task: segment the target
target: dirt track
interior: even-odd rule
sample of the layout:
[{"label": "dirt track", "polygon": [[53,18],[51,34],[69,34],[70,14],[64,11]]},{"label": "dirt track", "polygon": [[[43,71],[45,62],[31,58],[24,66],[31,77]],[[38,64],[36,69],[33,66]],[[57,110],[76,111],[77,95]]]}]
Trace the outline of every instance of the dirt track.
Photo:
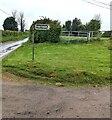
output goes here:
[{"label": "dirt track", "polygon": [[30,117],[37,118],[109,118],[110,116],[110,90],[108,87],[102,88],[72,88],[52,87],[48,87],[40,85],[25,83],[24,84],[20,83],[3,80],[3,118],[6,117],[11,118],[15,117],[16,118],[32,118]]}]

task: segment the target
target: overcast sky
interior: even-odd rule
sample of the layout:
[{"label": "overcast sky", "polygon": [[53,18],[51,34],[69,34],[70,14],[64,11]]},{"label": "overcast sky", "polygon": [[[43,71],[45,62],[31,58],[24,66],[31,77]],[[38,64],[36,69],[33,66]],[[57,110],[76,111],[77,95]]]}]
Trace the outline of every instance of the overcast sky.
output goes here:
[{"label": "overcast sky", "polygon": [[[102,25],[101,30],[110,30],[110,10],[108,9],[99,7],[88,3],[83,1],[84,0],[0,0],[0,9],[1,9],[7,13],[11,15],[11,11],[14,10],[16,10],[20,12],[24,12],[27,25],[27,29],[29,29],[29,28],[33,21],[34,21],[40,18],[39,16],[45,16],[55,20],[58,20],[62,23],[60,24],[66,23],[64,22],[68,20],[72,20],[76,17],[80,19],[81,19],[82,23],[84,23],[88,22],[93,18],[95,14],[100,14],[101,16]],[[2,24],[3,26],[4,18],[5,20],[9,16],[1,11],[0,12],[0,29],[3,29]],[[109,4],[110,4],[111,0],[96,0],[102,2]],[[93,1],[96,5],[96,1],[95,3],[94,0],[88,0],[88,1],[93,3]],[[110,6],[105,6],[102,4],[98,4],[101,5],[104,7],[108,7]]]}]

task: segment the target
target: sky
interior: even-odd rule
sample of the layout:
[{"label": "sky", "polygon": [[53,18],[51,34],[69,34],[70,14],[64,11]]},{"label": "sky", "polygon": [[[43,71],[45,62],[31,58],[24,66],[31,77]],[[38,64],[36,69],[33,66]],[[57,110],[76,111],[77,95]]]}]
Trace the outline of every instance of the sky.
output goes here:
[{"label": "sky", "polygon": [[[11,16],[11,11],[16,10],[19,12],[24,12],[26,23],[27,24],[26,29],[29,29],[33,21],[37,21],[35,20],[40,19],[40,16],[42,16],[53,19],[54,20],[58,20],[63,24],[68,20],[73,20],[76,16],[79,20],[80,18],[83,24],[84,24],[90,21],[95,15],[96,14],[100,14],[101,16],[101,22],[102,22],[101,26],[101,30],[110,30],[110,10],[105,8],[102,8],[98,6],[96,6],[86,2],[84,1],[88,1],[96,4],[95,0],[58,0],[0,0],[0,9],[1,9],[7,13],[10,15],[8,15],[6,14],[0,10],[0,29],[4,29],[3,28],[2,26],[4,21],[7,17]],[[107,4],[110,4],[111,0],[96,0],[102,2],[103,2]],[[106,6],[103,4],[98,4],[104,7],[109,7],[108,5]]]}]

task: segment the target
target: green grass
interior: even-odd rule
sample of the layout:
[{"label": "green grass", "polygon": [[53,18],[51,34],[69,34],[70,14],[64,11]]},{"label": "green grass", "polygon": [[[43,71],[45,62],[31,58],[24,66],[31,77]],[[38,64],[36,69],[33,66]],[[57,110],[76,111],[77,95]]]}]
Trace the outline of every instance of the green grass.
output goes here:
[{"label": "green grass", "polygon": [[13,41],[23,40],[24,38],[29,37],[27,35],[24,35],[20,36],[15,36],[17,37],[13,36],[2,37],[2,42],[6,42]]},{"label": "green grass", "polygon": [[15,74],[19,76],[27,77],[31,79],[35,79],[37,81],[41,81],[42,83],[55,84],[59,82],[66,86],[83,86],[88,85],[93,86],[97,85],[100,86],[105,85],[109,85],[109,80],[110,74],[109,75],[110,68],[110,64],[109,66],[110,60],[110,51],[108,48],[109,44],[109,40],[104,39],[106,40],[98,41],[88,44],[68,44],[60,43],[56,44],[50,43],[45,43],[35,44],[35,58],[33,63],[32,60],[32,44],[28,42],[26,43],[18,49],[5,58],[3,60],[3,71],[6,71]]},{"label": "green grass", "polygon": [[0,37],[0,41],[3,42],[16,41],[21,40],[27,37],[28,37],[29,32],[28,34],[28,32],[23,32],[25,33],[14,31],[4,30],[0,30],[0,34],[1,32]]}]

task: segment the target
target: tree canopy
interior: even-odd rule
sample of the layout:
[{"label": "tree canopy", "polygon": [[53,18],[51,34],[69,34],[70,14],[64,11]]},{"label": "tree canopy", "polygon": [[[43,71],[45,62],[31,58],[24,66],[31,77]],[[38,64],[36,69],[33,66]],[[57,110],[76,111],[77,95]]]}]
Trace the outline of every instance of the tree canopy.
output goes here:
[{"label": "tree canopy", "polygon": [[100,16],[96,15],[95,17],[85,24],[82,24],[81,20],[77,18],[73,19],[71,23],[71,20],[65,21],[65,25],[63,25],[63,30],[70,31],[96,31],[100,30],[101,26],[101,20]]},{"label": "tree canopy", "polygon": [[74,20],[73,18],[72,27],[72,31],[79,31],[81,28],[82,23],[80,19],[76,18]]},{"label": "tree canopy", "polygon": [[70,31],[71,29],[71,21],[69,20],[65,22],[65,30]]},{"label": "tree canopy", "polygon": [[5,19],[3,25],[4,30],[18,31],[18,26],[17,22],[16,22],[14,17],[9,17]]},{"label": "tree canopy", "polygon": [[87,23],[86,27],[87,25],[87,30],[90,31],[95,31],[100,30],[101,26],[101,24],[100,20],[93,19],[88,23]]}]

